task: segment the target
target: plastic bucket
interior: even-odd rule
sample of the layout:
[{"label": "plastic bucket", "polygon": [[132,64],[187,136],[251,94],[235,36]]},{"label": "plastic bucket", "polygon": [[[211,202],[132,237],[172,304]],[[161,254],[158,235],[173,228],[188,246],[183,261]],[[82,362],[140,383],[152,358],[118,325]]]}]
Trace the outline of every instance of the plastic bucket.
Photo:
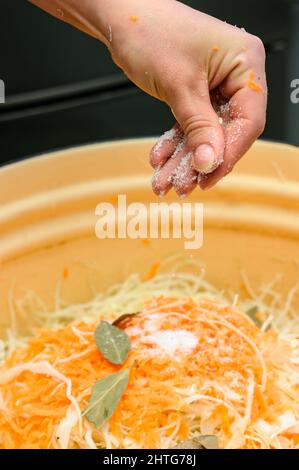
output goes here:
[{"label": "plastic bucket", "polygon": [[[143,241],[129,239],[98,239],[95,234],[95,208],[100,201],[115,203],[118,194],[126,194],[129,202],[161,202],[152,192],[150,182],[152,172],[146,160],[153,139],[140,139],[99,144],[61,151],[12,164],[0,169],[0,304],[1,326],[12,322],[12,309],[26,322],[30,313],[18,312],[19,301],[31,290],[50,309],[55,307],[55,294],[58,285],[63,303],[68,304],[89,300],[96,292],[105,290],[111,284],[122,280],[132,272],[146,273],[152,263],[166,259],[170,254],[181,251],[186,256],[198,259],[206,270],[206,277],[218,287],[245,295],[241,273],[245,271],[253,290],[281,273],[279,288],[284,296],[299,280],[299,150],[290,146],[267,142],[257,142],[231,174],[212,190],[206,192],[194,191],[187,202],[204,202],[204,243],[200,250],[185,250],[183,240],[172,239]],[[173,191],[166,196],[166,201],[178,201]],[[298,295],[294,300],[299,305]]]}]

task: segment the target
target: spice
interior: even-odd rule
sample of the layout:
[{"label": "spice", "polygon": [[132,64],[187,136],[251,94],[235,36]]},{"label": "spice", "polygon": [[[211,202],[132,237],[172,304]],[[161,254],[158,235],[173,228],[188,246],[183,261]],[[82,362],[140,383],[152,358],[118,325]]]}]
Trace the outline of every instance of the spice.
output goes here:
[{"label": "spice", "polygon": [[134,317],[140,313],[141,312],[133,312],[135,313],[130,313],[124,314],[117,318],[113,323],[113,325],[119,327],[125,324],[126,320],[130,318]]},{"label": "spice", "polygon": [[99,350],[107,360],[113,364],[119,365],[123,364],[126,360],[131,346],[129,338],[127,334],[122,330],[113,325],[105,321],[101,321],[96,330],[95,335],[95,341],[97,346]]},{"label": "spice", "polygon": [[111,417],[115,410],[128,384],[129,376],[129,369],[124,369],[115,374],[108,376],[101,380],[97,381],[93,388],[92,394],[89,401],[87,408],[83,411],[82,416],[86,416],[87,419],[98,427],[105,421]]},{"label": "spice", "polygon": [[198,339],[190,332],[186,330],[165,330],[155,332],[151,335],[146,338],[148,342],[158,347],[159,351],[162,351],[170,355],[181,352],[187,354],[192,352],[198,343]]},{"label": "spice", "polygon": [[219,449],[218,440],[217,436],[213,435],[201,435],[191,439],[189,439],[183,442],[182,442],[173,448],[176,449],[190,449],[188,450],[197,449]]}]

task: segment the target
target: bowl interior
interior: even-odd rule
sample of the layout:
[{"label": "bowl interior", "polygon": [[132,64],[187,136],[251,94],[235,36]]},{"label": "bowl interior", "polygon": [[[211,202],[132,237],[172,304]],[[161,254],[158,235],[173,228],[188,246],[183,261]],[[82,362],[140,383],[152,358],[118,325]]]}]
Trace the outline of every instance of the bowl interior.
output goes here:
[{"label": "bowl interior", "polygon": [[[203,192],[197,190],[179,204],[200,202],[204,203],[204,245],[198,250],[185,250],[184,239],[145,240],[135,239],[98,239],[95,234],[96,215],[95,208],[99,202],[109,202],[116,207],[118,194],[126,195],[128,202],[141,202],[145,204],[162,201],[153,195],[150,185],[151,170],[147,162],[147,154],[154,140],[141,139],[88,146],[42,156],[5,167],[0,170],[0,312],[2,329],[15,321],[20,329],[30,321],[30,314],[42,304],[51,310],[57,301],[57,289],[64,305],[86,301],[112,284],[124,280],[132,271],[144,275],[154,262],[162,263],[174,255],[198,261],[205,269],[207,279],[221,289],[227,289],[248,298],[248,287],[244,281],[244,273],[253,291],[280,276],[276,287],[285,298],[298,281],[299,253],[299,150],[289,146],[259,141],[239,163],[234,172],[211,191]],[[22,301],[32,291],[38,300],[29,306]],[[177,203],[176,193],[170,192],[164,200]],[[299,307],[299,296],[294,294],[294,304]],[[173,268],[170,261],[165,270]]]}]

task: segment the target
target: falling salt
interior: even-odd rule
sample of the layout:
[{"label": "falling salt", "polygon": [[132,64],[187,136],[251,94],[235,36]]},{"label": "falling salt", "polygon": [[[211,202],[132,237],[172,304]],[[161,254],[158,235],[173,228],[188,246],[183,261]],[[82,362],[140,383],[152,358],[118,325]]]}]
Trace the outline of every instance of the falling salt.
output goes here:
[{"label": "falling salt", "polygon": [[177,352],[185,353],[186,354],[190,353],[194,350],[198,343],[198,339],[191,332],[184,330],[163,330],[155,333],[147,337],[148,341],[156,346],[161,350],[170,355],[172,355]]}]

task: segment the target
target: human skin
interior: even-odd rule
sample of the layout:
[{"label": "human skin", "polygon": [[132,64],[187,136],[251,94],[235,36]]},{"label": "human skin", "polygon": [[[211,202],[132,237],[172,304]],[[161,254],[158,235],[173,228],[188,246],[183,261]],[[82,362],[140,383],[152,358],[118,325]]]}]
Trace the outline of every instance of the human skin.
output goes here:
[{"label": "human skin", "polygon": [[164,102],[170,107],[176,120],[173,130],[157,142],[150,154],[150,161],[155,171],[153,179],[153,189],[156,194],[163,195],[173,187],[180,196],[188,194],[198,185],[203,189],[210,188],[229,172],[264,130],[267,99],[267,89],[265,73],[265,54],[263,45],[260,39],[244,31],[173,0],[29,0],[34,4],[64,21],[101,40],[108,48],[114,61],[135,84],[147,93]]}]

